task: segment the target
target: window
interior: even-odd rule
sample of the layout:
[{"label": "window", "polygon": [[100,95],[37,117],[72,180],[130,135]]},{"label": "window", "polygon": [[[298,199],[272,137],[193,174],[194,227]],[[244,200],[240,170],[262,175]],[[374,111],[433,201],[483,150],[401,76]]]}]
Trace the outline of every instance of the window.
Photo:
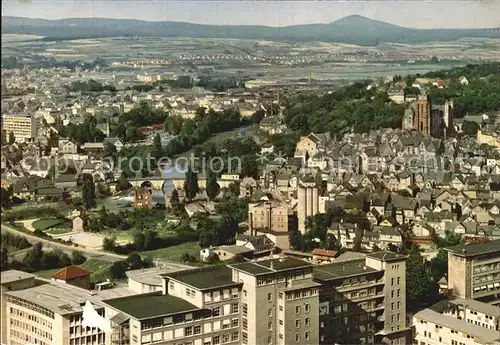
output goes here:
[{"label": "window", "polygon": [[393,286],[395,282],[395,278],[391,278],[391,285]]},{"label": "window", "polygon": [[243,310],[243,316],[246,317],[247,315],[247,310],[248,308],[246,303],[244,303],[242,308]]},{"label": "window", "polygon": [[238,327],[239,325],[239,319],[232,319],[231,324],[232,327]]},{"label": "window", "polygon": [[235,303],[231,305],[231,313],[233,313],[234,314],[239,312],[239,305],[236,303]]},{"label": "window", "polygon": [[391,310],[394,310],[394,302],[392,302],[391,305]]},{"label": "window", "polygon": [[237,341],[239,338],[239,332],[233,332],[231,337],[232,341]]},{"label": "window", "polygon": [[310,320],[311,319],[307,318],[305,320],[305,325],[308,326],[310,325]]},{"label": "window", "polygon": [[279,320],[279,325],[283,325],[283,320]]},{"label": "window", "polygon": [[211,345],[211,343],[209,340],[208,342],[204,342],[204,345]]},{"label": "window", "polygon": [[212,316],[215,317],[220,316],[220,307],[215,307],[217,308],[213,308],[212,311]]},{"label": "window", "polygon": [[194,334],[196,335],[201,333],[201,326],[199,325],[195,326],[194,327]]},{"label": "window", "polygon": [[309,332],[305,332],[305,340],[309,340],[310,338]]},{"label": "window", "polygon": [[230,337],[229,334],[224,334],[222,337],[222,342],[224,343],[228,343],[230,341]]},{"label": "window", "polygon": [[301,310],[300,306],[296,306],[296,314],[300,314]]},{"label": "window", "polygon": [[268,316],[271,317],[272,315],[272,309],[268,309]]},{"label": "window", "polygon": [[279,311],[283,311],[283,306],[279,306]]},{"label": "window", "polygon": [[296,334],[295,335],[295,341],[298,342],[301,340],[300,334],[298,333]]},{"label": "window", "polygon": [[279,334],[279,339],[283,339],[283,334]]},{"label": "window", "polygon": [[268,322],[268,330],[272,330],[272,322],[270,322],[272,321]]},{"label": "window", "polygon": [[272,337],[270,336],[268,336],[268,342],[267,340],[268,344],[272,344]]},{"label": "window", "polygon": [[184,336],[191,336],[193,333],[193,327],[186,327],[185,330],[184,334],[186,335]]},{"label": "window", "polygon": [[394,290],[391,290],[391,298],[394,298],[395,292],[394,294]]},{"label": "window", "polygon": [[214,345],[216,345],[220,344],[220,336],[216,336],[214,337],[213,337],[212,341]]},{"label": "window", "polygon": [[400,289],[398,289],[397,292],[397,297],[400,297]]},{"label": "window", "polygon": [[272,294],[270,293],[268,293],[268,301],[272,301]]},{"label": "window", "polygon": [[296,326],[296,328],[300,328],[301,322],[300,324],[300,320],[296,320],[295,322]]},{"label": "window", "polygon": [[399,286],[400,282],[400,277],[397,277],[397,283]]},{"label": "window", "polygon": [[310,305],[309,304],[305,304],[305,311],[308,312],[310,311]]}]

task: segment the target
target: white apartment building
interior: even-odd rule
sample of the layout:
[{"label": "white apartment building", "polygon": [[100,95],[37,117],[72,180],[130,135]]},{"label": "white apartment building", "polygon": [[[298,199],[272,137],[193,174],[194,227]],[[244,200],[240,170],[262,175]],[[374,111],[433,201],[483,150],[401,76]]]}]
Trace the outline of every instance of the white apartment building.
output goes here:
[{"label": "white apartment building", "polygon": [[3,272],[1,277],[2,293],[2,320],[5,324],[5,330],[2,328],[2,343],[9,345],[24,345],[29,344],[52,345],[107,345],[107,335],[101,330],[95,327],[82,327],[83,315],[83,307],[87,301],[91,302],[94,308],[100,316],[104,317],[104,306],[101,302],[102,299],[129,295],[135,293],[127,288],[120,288],[95,292],[83,289],[75,286],[37,278],[32,275],[28,276],[23,272],[12,270]]},{"label": "white apartment building", "polygon": [[413,322],[415,329],[415,344],[420,345],[436,345],[440,344],[447,345],[495,345],[500,344],[500,332],[499,328],[500,308],[492,305],[468,299],[456,299],[448,302],[447,306],[435,306],[429,309],[423,310],[414,315]]},{"label": "white apartment building", "polygon": [[[2,272],[2,316],[5,317],[5,345],[23,345],[33,343],[44,345],[146,345],[270,345],[367,344],[406,344],[409,335],[405,315],[405,256],[388,252],[380,252],[353,258],[344,258],[328,265],[317,265],[292,257],[276,257],[243,263],[197,268],[176,267],[128,272],[130,286],[98,291],[90,291],[70,285],[45,280],[17,271]],[[102,318],[98,322],[109,322],[109,330],[92,327],[83,327],[83,317],[87,301]],[[4,277],[9,284],[3,284]]]},{"label": "white apartment building", "polygon": [[2,128],[8,137],[10,132],[13,132],[15,139],[18,143],[29,141],[38,135],[38,131],[42,128],[42,122],[41,118],[37,117],[27,114],[18,114],[16,115],[3,115],[2,120]]}]

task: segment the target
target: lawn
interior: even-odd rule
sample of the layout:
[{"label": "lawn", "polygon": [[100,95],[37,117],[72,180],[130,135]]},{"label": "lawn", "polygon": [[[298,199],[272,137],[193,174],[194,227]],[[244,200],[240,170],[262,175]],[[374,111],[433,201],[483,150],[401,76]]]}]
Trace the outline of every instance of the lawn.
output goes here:
[{"label": "lawn", "polygon": [[139,254],[144,258],[149,257],[153,259],[164,260],[169,261],[180,262],[182,254],[186,252],[192,255],[199,261],[200,259],[200,251],[201,249],[197,240],[192,242],[188,242],[168,247],[155,250],[140,252]]},{"label": "lawn", "polygon": [[[221,132],[213,135],[203,143],[200,145],[204,145],[210,143],[214,143],[215,145],[219,145],[225,141],[226,140],[232,138],[234,138],[237,132],[236,130],[232,130],[232,131]],[[190,157],[191,153],[195,152],[194,151],[194,147],[178,155],[176,158],[181,157]]]},{"label": "lawn", "polygon": [[[108,278],[108,270],[112,263],[110,262],[97,259],[90,259],[86,261],[86,262],[79,266],[87,270],[91,274],[90,277],[92,282],[102,282]],[[43,278],[50,279],[51,275],[60,270],[61,268],[57,269],[42,270],[34,273]]]},{"label": "lawn", "polygon": [[33,222],[32,225],[35,229],[43,231],[45,231],[51,228],[62,224],[66,220],[63,220],[55,218],[51,218],[47,219],[40,219]]}]

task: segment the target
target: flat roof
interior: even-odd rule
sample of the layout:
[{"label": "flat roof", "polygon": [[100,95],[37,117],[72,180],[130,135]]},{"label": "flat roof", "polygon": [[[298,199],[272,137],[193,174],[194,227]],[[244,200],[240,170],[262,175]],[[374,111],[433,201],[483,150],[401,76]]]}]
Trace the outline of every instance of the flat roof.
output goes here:
[{"label": "flat roof", "polygon": [[0,277],[0,284],[5,284],[21,280],[23,280],[36,277],[35,276],[35,275],[21,271],[17,270],[9,270],[1,272]]},{"label": "flat roof", "polygon": [[482,243],[463,244],[453,247],[444,249],[458,256],[466,257],[479,255],[484,254],[494,253],[496,252],[500,253],[500,239],[494,240]]},{"label": "flat roof", "polygon": [[407,259],[407,256],[400,254],[388,251],[381,251],[379,252],[371,253],[367,254],[367,257],[376,259],[384,261],[398,261]]},{"label": "flat roof", "polygon": [[141,294],[122,298],[106,300],[103,302],[127,315],[139,320],[171,315],[172,315],[184,312],[194,311],[200,309],[196,306],[180,298],[168,295],[163,295],[162,292],[156,292],[151,294]]},{"label": "flat roof", "polygon": [[169,263],[167,267],[155,267],[143,269],[134,270],[126,271],[125,273],[128,278],[134,281],[144,284],[156,286],[162,286],[162,279],[161,275],[186,270],[194,268],[186,265],[179,264]]},{"label": "flat roof", "polygon": [[458,331],[465,333],[471,336],[477,337],[479,341],[476,342],[485,344],[489,344],[494,342],[500,340],[500,334],[498,331],[489,329],[460,320],[448,315],[444,315],[430,309],[425,309],[413,315],[414,317],[420,319]]},{"label": "flat roof", "polygon": [[325,281],[332,280],[370,273],[379,272],[379,271],[370,267],[366,266],[366,262],[365,259],[357,259],[353,260],[348,260],[327,264],[319,265],[314,268],[313,275],[314,279]]},{"label": "flat roof", "polygon": [[214,289],[220,287],[241,285],[243,283],[234,282],[232,279],[232,269],[225,265],[219,265],[211,267],[194,269],[181,271],[163,275],[173,280],[175,280],[199,290],[203,290]]},{"label": "flat roof", "polygon": [[490,304],[478,301],[471,299],[455,299],[448,301],[452,304],[457,305],[462,305],[474,311],[475,311],[491,316],[500,317],[500,307],[494,306]]},{"label": "flat roof", "polygon": [[231,265],[229,266],[235,269],[252,275],[258,275],[290,270],[307,267],[311,267],[314,265],[298,258],[290,257],[286,257],[282,258],[262,260],[258,261]]},{"label": "flat roof", "polygon": [[6,292],[7,295],[14,296],[33,303],[48,309],[59,315],[71,314],[83,311],[83,307],[88,299],[89,301],[100,306],[103,296],[109,296],[120,297],[127,296],[134,292],[130,290],[121,288],[104,290],[96,293],[91,293],[91,291],[71,285],[52,281],[47,283],[40,280],[41,285],[22,290]]}]

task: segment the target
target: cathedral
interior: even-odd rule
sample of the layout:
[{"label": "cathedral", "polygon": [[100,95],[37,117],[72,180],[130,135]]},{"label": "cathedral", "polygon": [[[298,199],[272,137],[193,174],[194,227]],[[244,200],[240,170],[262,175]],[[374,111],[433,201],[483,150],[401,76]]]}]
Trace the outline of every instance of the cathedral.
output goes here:
[{"label": "cathedral", "polygon": [[426,135],[438,138],[446,138],[453,129],[453,101],[446,100],[444,104],[433,104],[431,99],[430,99],[425,95],[420,95],[417,99],[409,103],[408,107],[406,108],[403,120],[402,128],[408,130],[413,130],[421,132]]}]

